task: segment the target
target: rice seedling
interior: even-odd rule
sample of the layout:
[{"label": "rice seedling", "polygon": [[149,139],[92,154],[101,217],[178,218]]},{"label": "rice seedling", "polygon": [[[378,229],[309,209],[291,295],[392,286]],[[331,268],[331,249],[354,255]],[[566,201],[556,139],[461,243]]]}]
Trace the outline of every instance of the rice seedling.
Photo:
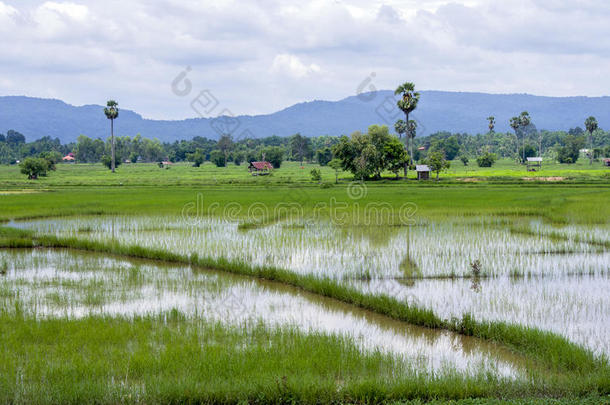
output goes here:
[{"label": "rice seedling", "polygon": [[[260,324],[270,327],[292,327],[306,333],[320,333],[346,337],[363,351],[388,353],[410,363],[417,363],[420,370],[427,373],[458,372],[472,376],[484,370],[502,377],[519,378],[524,371],[523,359],[483,342],[476,344],[447,332],[422,329],[368,314],[335,302],[323,301],[318,297],[268,283],[262,285],[258,282],[221,273],[205,272],[193,272],[189,267],[175,267],[146,262],[132,262],[95,255],[65,251],[25,250],[0,253],[9,257],[21,267],[20,276],[3,284],[8,288],[15,288],[15,282],[20,281],[19,289],[22,294],[19,300],[23,312],[38,319],[82,319],[92,315],[119,317],[127,319],[177,312],[182,318],[194,321],[219,322],[228,326],[248,330]],[[9,311],[13,304],[5,301],[0,310]],[[104,270],[96,270],[100,263],[104,261]]]}]

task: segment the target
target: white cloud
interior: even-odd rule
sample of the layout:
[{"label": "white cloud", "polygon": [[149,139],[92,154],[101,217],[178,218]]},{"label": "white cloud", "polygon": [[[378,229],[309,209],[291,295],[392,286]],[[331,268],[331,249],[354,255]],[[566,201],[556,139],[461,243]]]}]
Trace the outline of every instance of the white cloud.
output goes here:
[{"label": "white cloud", "polygon": [[307,65],[302,62],[297,56],[289,54],[279,54],[274,57],[271,70],[275,73],[281,73],[296,78],[303,78],[315,73],[320,73],[320,67],[314,63]]},{"label": "white cloud", "polygon": [[190,100],[173,95],[169,84],[186,65],[193,67],[189,75],[195,91],[209,88],[224,106],[235,113],[268,113],[306,99],[337,99],[355,94],[361,81],[375,71],[374,87],[388,89],[405,80],[414,81],[419,89],[531,93],[549,95],[599,95],[610,88],[610,80],[605,73],[610,69],[610,7],[606,1],[586,0],[573,4],[558,0],[514,0],[510,1],[476,0],[316,0],[305,2],[292,0],[224,1],[205,4],[197,0],[146,0],[90,2],[78,1],[0,0],[0,30],[3,34],[0,56],[0,77],[11,78],[0,82],[0,94],[21,94],[57,97],[76,104],[98,103],[109,97],[120,99],[122,105],[154,118],[182,118],[194,115],[189,107]]}]

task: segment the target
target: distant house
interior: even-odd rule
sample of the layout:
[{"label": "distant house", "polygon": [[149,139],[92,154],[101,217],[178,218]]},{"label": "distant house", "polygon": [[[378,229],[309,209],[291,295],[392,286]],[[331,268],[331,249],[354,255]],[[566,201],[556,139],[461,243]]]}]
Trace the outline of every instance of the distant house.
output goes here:
[{"label": "distant house", "polygon": [[536,171],[541,169],[542,165],[542,157],[527,157],[527,171]]},{"label": "distant house", "polygon": [[258,162],[251,162],[248,167],[249,172],[254,176],[259,175],[266,175],[270,173],[273,168],[272,164],[266,161],[260,161]]},{"label": "distant house", "polygon": [[425,151],[426,148],[423,146],[421,146],[417,148],[419,151]]},{"label": "distant house", "polygon": [[610,158],[607,158],[603,160],[604,166],[609,167],[610,167]]},{"label": "distant house", "polygon": [[417,179],[420,180],[428,180],[430,175],[430,169],[428,165],[416,165]]},{"label": "distant house", "polygon": [[63,162],[70,163],[74,163],[75,161],[75,159],[74,154],[70,152],[65,156],[62,159]]}]

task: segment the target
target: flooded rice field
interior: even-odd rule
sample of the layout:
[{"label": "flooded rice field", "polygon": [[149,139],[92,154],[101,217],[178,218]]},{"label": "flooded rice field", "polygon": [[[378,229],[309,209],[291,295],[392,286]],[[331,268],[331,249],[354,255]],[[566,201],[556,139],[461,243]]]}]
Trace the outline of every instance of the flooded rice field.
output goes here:
[{"label": "flooded rice field", "polygon": [[176,310],[191,318],[221,322],[230,326],[246,328],[262,323],[267,326],[292,327],[303,331],[334,334],[348,337],[364,350],[391,353],[406,361],[416,370],[440,375],[457,371],[468,374],[489,372],[502,377],[519,378],[523,377],[523,360],[509,351],[479,340],[450,333],[412,326],[344,304],[278,284],[206,270],[196,270],[186,266],[173,266],[149,261],[133,260],[75,251],[42,249],[20,250],[0,250],[0,260],[6,271],[0,278],[0,308],[10,311],[17,307],[26,314],[39,318],[79,318],[90,315],[129,316],[161,314]]},{"label": "flooded rice field", "polygon": [[[243,261],[256,266],[272,266],[331,279],[375,294],[387,294],[432,310],[444,320],[470,312],[478,320],[499,320],[531,326],[558,333],[601,354],[610,355],[610,249],[610,230],[608,226],[553,226],[536,219],[507,222],[492,219],[431,221],[408,227],[390,226],[352,227],[320,222],[278,222],[265,226],[240,229],[239,223],[213,218],[200,219],[195,223],[186,223],[180,218],[146,217],[96,217],[73,219],[53,219],[10,224],[39,232],[162,249],[175,253]],[[477,274],[472,270],[475,262],[479,264]]]}]

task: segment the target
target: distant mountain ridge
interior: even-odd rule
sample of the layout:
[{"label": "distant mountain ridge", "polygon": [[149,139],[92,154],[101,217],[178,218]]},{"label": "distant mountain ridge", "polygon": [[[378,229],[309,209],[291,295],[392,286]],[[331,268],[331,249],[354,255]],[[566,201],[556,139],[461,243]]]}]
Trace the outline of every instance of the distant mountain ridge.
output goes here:
[{"label": "distant mountain ridge", "polygon": [[[315,101],[299,103],[274,113],[265,115],[191,119],[171,121],[146,119],[133,111],[122,109],[119,118],[115,123],[116,134],[134,136],[139,133],[143,136],[170,142],[200,136],[217,139],[220,133],[229,132],[235,137],[263,137],[273,135],[288,136],[298,132],[307,136],[348,134],[357,130],[365,131],[368,126],[375,124],[386,124],[393,130],[394,121],[402,116],[396,107],[392,90],[384,90],[348,97],[338,101]],[[496,131],[509,131],[508,120],[522,111],[528,110],[537,129],[566,130],[578,126],[583,127],[584,120],[591,115],[596,116],[601,128],[610,128],[610,97],[547,97],[524,94],[498,94],[432,91],[422,91],[419,106],[412,117],[418,121],[418,136],[424,136],[439,131],[464,132],[473,134],[487,132],[487,116],[496,116]],[[56,99],[45,99],[20,96],[0,96],[0,134],[12,129],[22,132],[29,141],[45,136],[58,137],[63,143],[73,141],[81,134],[91,137],[107,138],[108,134],[108,123],[100,105],[73,106]]]}]

